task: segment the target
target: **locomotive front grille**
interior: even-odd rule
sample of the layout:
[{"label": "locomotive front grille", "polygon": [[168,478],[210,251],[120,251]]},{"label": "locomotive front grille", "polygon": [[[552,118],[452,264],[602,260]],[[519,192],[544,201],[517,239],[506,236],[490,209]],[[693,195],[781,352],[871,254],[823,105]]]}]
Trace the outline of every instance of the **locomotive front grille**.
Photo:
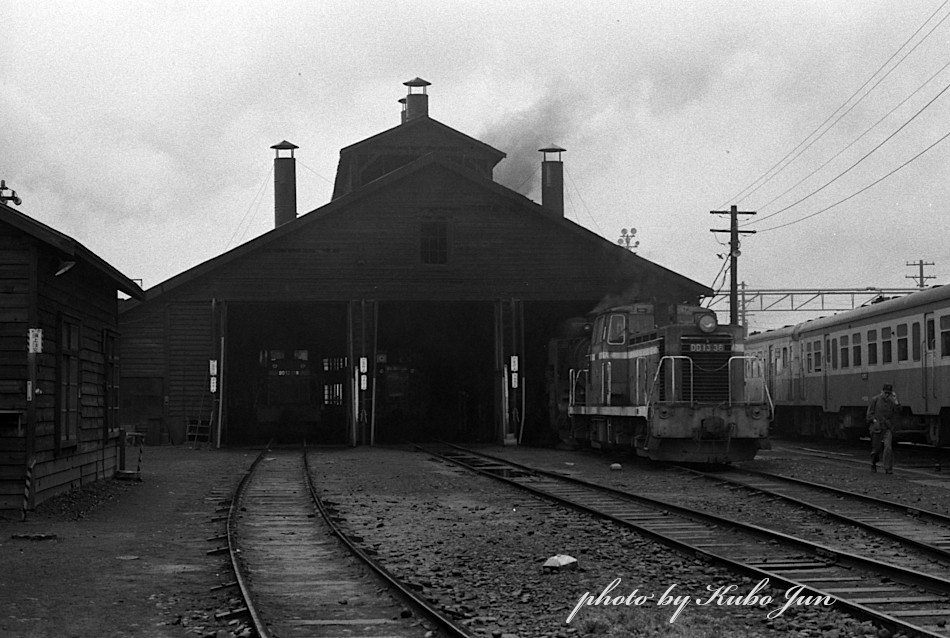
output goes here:
[{"label": "locomotive front grille", "polygon": [[692,400],[696,402],[720,402],[729,400],[729,359],[733,355],[732,336],[728,334],[684,336],[681,339],[681,354],[692,359],[692,381],[693,393]]}]

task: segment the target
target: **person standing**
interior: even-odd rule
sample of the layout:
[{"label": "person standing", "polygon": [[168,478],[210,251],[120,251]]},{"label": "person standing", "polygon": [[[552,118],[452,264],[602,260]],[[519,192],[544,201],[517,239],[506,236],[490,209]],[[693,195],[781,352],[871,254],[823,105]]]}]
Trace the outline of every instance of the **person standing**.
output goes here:
[{"label": "person standing", "polygon": [[872,398],[869,404],[866,417],[871,437],[871,470],[876,473],[878,460],[883,463],[885,473],[891,474],[893,467],[893,426],[899,404],[891,384],[884,384],[880,393]]}]

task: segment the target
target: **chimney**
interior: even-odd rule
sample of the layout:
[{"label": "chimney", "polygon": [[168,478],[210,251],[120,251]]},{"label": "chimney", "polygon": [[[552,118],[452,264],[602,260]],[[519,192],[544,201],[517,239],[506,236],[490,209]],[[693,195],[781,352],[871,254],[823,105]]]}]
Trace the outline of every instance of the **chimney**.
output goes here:
[{"label": "chimney", "polygon": [[[403,83],[409,88],[409,92],[405,99],[404,122],[420,117],[428,116],[428,97],[425,88],[432,83],[417,77],[412,80]],[[413,94],[413,88],[421,90]]]},{"label": "chimney", "polygon": [[402,105],[401,110],[401,124],[405,123],[407,119],[407,101],[405,97],[398,100],[401,105]]},{"label": "chimney", "polygon": [[[563,165],[560,154],[566,150],[555,145],[544,148],[538,150],[543,153],[542,170],[542,207],[556,217],[564,217],[563,182]],[[558,155],[556,160],[547,158],[549,153]]]},{"label": "chimney", "polygon": [[[289,222],[295,220],[297,216],[294,150],[299,147],[285,140],[280,143],[272,146],[276,153],[274,168],[275,228]],[[289,152],[289,155],[280,156],[282,151]]]}]

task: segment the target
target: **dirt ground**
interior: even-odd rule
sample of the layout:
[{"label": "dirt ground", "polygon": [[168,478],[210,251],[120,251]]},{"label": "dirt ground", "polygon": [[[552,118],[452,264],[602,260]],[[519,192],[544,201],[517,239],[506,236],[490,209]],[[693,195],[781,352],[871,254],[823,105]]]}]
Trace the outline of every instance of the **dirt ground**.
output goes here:
[{"label": "dirt ground", "polygon": [[227,555],[207,553],[227,541],[211,540],[225,532],[225,521],[213,519],[224,514],[217,511],[256,456],[257,451],[193,449],[187,446],[145,447],[140,482],[110,479],[98,482],[43,503],[22,523],[15,512],[0,520],[0,636],[13,638],[194,637],[228,638],[250,634],[243,619],[215,618],[238,606],[235,588],[211,590],[232,580]]}]

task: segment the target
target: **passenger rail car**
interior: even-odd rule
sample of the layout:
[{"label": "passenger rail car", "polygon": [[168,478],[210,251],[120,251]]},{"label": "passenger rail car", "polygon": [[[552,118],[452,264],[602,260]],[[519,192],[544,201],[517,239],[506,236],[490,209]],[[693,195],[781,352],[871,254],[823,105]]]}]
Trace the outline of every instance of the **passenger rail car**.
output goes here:
[{"label": "passenger rail car", "polygon": [[552,415],[561,433],[593,447],[632,448],[638,455],[664,461],[718,463],[752,459],[758,450],[768,445],[771,410],[764,384],[746,384],[746,369],[755,364],[744,353],[740,327],[719,325],[714,312],[696,306],[655,307],[651,304],[634,304],[611,308],[593,315],[588,323],[573,322],[549,346],[551,379]]},{"label": "passenger rail car", "polygon": [[765,360],[760,372],[774,400],[776,408],[776,432],[830,438],[856,438],[867,434],[865,416],[868,403],[886,382],[893,385],[901,406],[895,429],[895,439],[950,446],[950,286],[936,287],[823,318],[747,337],[747,351]]}]

